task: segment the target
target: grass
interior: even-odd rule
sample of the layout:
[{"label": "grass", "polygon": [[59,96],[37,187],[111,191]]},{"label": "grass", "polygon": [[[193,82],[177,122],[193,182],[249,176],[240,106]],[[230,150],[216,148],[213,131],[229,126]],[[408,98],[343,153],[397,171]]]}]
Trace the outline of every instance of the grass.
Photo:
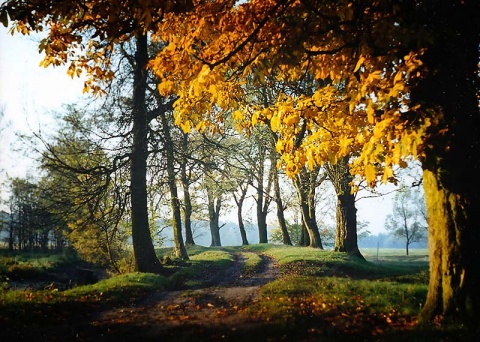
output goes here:
[{"label": "grass", "polygon": [[[415,340],[438,339],[445,334],[451,337],[459,333],[458,327],[448,328],[416,326],[416,318],[427,295],[428,263],[405,261],[402,255],[391,252],[387,262],[370,262],[340,253],[304,248],[262,244],[241,247],[211,248],[197,246],[189,247],[190,261],[180,261],[173,258],[173,250],[169,248],[159,250],[159,257],[172,257],[172,265],[168,266],[175,273],[168,278],[159,275],[134,273],[117,276],[86,286],[80,286],[69,290],[13,291],[0,287],[0,323],[17,324],[21,322],[63,321],[74,318],[79,312],[104,310],[112,306],[133,305],[146,295],[159,290],[196,288],[210,285],[235,261],[235,255],[242,255],[244,273],[255,273],[263,267],[261,252],[277,260],[280,268],[279,278],[263,287],[260,298],[246,309],[253,319],[264,321],[272,336],[283,336],[282,338],[341,340],[339,334],[347,339],[361,339],[373,337],[381,339],[398,336]],[[65,264],[66,260],[56,256],[4,256],[0,258],[0,282],[13,274],[12,267],[19,267],[32,276]]]},{"label": "grass", "polygon": [[22,279],[37,279],[50,271],[60,267],[73,261],[61,254],[37,253],[30,252],[20,253],[16,252],[14,253],[10,253],[4,250],[0,250],[0,282],[3,279],[17,280]]},{"label": "grass", "polygon": [[[310,315],[340,307],[346,312],[351,311],[357,311],[367,314],[389,314],[393,310],[399,315],[413,316],[417,314],[426,297],[427,287],[427,266],[419,267],[401,267],[389,264],[373,264],[345,254],[331,251],[323,251],[306,248],[280,246],[276,247],[256,246],[251,246],[250,249],[267,253],[276,259],[280,265],[283,277],[265,286],[262,293],[265,301],[259,305],[267,305],[268,310],[261,309],[262,316],[270,320],[290,321],[292,316],[301,317],[301,312]],[[299,305],[300,302],[310,302],[309,308]]]},{"label": "grass", "polygon": [[[181,267],[176,267],[175,272],[169,279],[168,287],[171,289],[175,289],[187,287],[199,287],[205,285],[234,262],[234,256],[229,252],[221,248],[209,248],[201,246],[193,246],[188,248],[189,257],[189,261],[180,261]],[[159,250],[159,256],[161,257],[168,256],[175,259],[173,255],[173,248],[164,248]]]}]

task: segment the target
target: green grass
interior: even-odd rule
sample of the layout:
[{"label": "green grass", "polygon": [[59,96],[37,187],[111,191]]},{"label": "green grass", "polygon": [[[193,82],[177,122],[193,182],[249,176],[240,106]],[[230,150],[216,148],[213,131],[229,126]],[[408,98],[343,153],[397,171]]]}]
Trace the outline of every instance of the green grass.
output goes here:
[{"label": "green grass", "polygon": [[245,259],[245,263],[242,271],[247,274],[253,274],[260,271],[264,263],[262,258],[256,253],[245,251],[241,253],[242,255]]},{"label": "green grass", "polygon": [[160,289],[166,289],[168,281],[165,277],[153,274],[143,273],[130,273],[109,278],[92,285],[81,286],[64,291],[52,290],[41,290],[37,291],[21,290],[0,291],[0,323],[13,324],[23,324],[30,322],[52,324],[60,323],[78,316],[82,319],[85,313],[98,311],[100,308],[104,310],[116,306],[133,304],[148,293]]},{"label": "green grass", "polygon": [[42,276],[48,272],[64,265],[73,262],[69,258],[61,254],[39,253],[27,252],[21,253],[17,252],[13,253],[4,250],[0,250],[0,280],[7,278],[11,280],[24,279],[36,279]]},{"label": "green grass", "polygon": [[[428,278],[428,263],[410,260],[423,254],[419,251],[406,260],[398,251],[388,251],[389,261],[369,262],[341,253],[307,248],[261,244],[241,247],[213,248],[194,246],[188,249],[190,260],[182,261],[175,259],[171,248],[158,250],[160,257],[169,256],[173,262],[169,267],[174,274],[167,278],[159,275],[134,273],[116,276],[93,285],[81,286],[65,291],[8,291],[0,289],[0,320],[12,324],[34,320],[38,321],[59,322],[76,317],[80,312],[104,310],[109,307],[124,305],[133,305],[149,293],[160,290],[196,288],[209,285],[235,261],[235,254],[241,254],[245,262],[243,271],[248,274],[261,270],[263,263],[261,252],[277,260],[279,267],[279,278],[263,287],[260,298],[249,306],[247,311],[253,319],[265,322],[265,328],[274,336],[281,336],[285,339],[307,339],[338,340],[338,336],[347,339],[363,339],[378,336],[380,340],[393,337],[413,340],[436,340],[444,334],[453,338],[462,330],[457,327],[449,328],[417,326],[413,324],[426,298]],[[0,276],[6,277],[12,265],[24,267],[32,275],[39,270],[54,269],[66,261],[61,258],[46,256],[26,257],[18,256],[4,256],[0,258]]]},{"label": "green grass", "polygon": [[[182,263],[182,267],[178,268],[176,272],[169,278],[169,289],[175,289],[187,287],[197,287],[205,285],[221,272],[234,262],[234,256],[229,252],[220,248],[210,248],[199,246],[193,246],[188,248],[188,251],[190,260],[186,262]],[[164,253],[172,255],[170,249],[160,250],[160,255]]]}]

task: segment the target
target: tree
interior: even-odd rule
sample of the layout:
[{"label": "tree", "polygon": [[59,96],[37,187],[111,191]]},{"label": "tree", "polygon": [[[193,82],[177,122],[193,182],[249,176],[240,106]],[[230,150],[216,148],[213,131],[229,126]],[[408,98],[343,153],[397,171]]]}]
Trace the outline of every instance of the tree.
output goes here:
[{"label": "tree", "polygon": [[54,222],[63,228],[62,234],[83,259],[105,266],[118,273],[129,271],[128,263],[130,258],[127,240],[131,233],[128,224],[130,218],[128,214],[127,177],[128,171],[125,167],[128,161],[119,159],[118,155],[110,157],[100,145],[89,136],[95,129],[89,121],[89,116],[86,112],[81,113],[71,105],[58,124],[60,128],[51,142],[44,141],[45,151],[43,151],[40,163],[45,175],[39,184],[43,204],[53,215]]},{"label": "tree", "polygon": [[189,144],[190,134],[188,133],[183,133],[182,136],[180,148],[181,153],[180,160],[180,180],[182,185],[183,193],[183,210],[184,214],[185,236],[185,245],[190,246],[195,245],[192,228],[192,224],[191,219],[193,212],[193,208],[191,192],[190,187],[195,179],[194,174],[193,167],[189,167],[189,148],[193,144]]},{"label": "tree", "polygon": [[270,205],[273,199],[271,192],[273,181],[273,174],[277,171],[273,170],[276,166],[269,162],[268,154],[269,150],[267,145],[269,137],[264,130],[261,130],[256,133],[254,138],[258,152],[257,159],[258,157],[258,162],[255,167],[254,176],[256,192],[255,196],[257,221],[259,236],[259,243],[268,243],[267,217]]},{"label": "tree", "polygon": [[303,224],[308,234],[308,246],[316,248],[323,249],[323,245],[321,239],[316,216],[316,189],[326,178],[326,174],[320,174],[320,167],[316,167],[311,171],[304,167],[299,172],[293,180],[297,193],[302,215]]},{"label": "tree", "polygon": [[148,217],[146,181],[146,161],[148,156],[147,139],[149,118],[145,105],[148,55],[147,46],[147,31],[154,28],[165,12],[183,11],[191,7],[190,1],[182,1],[162,2],[161,7],[155,9],[138,4],[99,3],[94,1],[83,1],[63,2],[52,1],[40,2],[32,1],[20,2],[13,0],[2,4],[0,8],[0,17],[3,24],[8,26],[8,19],[14,20],[12,30],[25,34],[42,31],[45,27],[49,28],[47,37],[39,43],[39,51],[45,53],[45,57],[41,64],[46,67],[50,65],[54,66],[69,63],[68,74],[72,77],[87,73],[84,92],[103,93],[114,76],[112,54],[118,45],[125,42],[134,41],[136,46],[134,58],[134,73],[132,91],[132,128],[133,142],[131,151],[130,182],[132,229],[132,238],[136,268],[140,272],[161,272],[162,268],[155,253],[149,229]]},{"label": "tree", "polygon": [[[178,110],[179,123],[202,120],[189,114],[195,97],[202,97],[205,110],[211,105],[207,101],[235,106],[231,98],[242,98],[241,78],[246,75],[279,73],[285,79],[299,79],[308,70],[320,81],[326,80],[333,85],[319,89],[312,96],[299,99],[283,96],[268,110],[260,109],[252,116],[251,125],[263,120],[270,123],[282,142],[277,148],[281,153],[288,173],[293,174],[303,166],[334,162],[351,153],[360,153],[351,163],[352,173],[364,176],[372,186],[380,175],[385,182],[391,180],[393,165],[405,166],[409,157],[420,158],[424,172],[424,185],[429,219],[431,273],[428,298],[421,317],[430,320],[438,315],[466,322],[478,323],[480,315],[480,275],[474,270],[480,261],[480,235],[478,231],[480,196],[467,179],[474,179],[480,167],[478,80],[479,9],[475,0],[459,1],[352,2],[276,1],[250,1],[234,8],[207,3],[200,5],[182,21],[192,24],[188,28],[167,19],[164,27],[175,27],[175,34],[166,29],[161,36],[172,45],[152,63],[155,70],[168,65],[173,69],[163,75],[173,75],[184,82],[172,83],[166,76],[159,87],[165,94],[173,90],[179,94]],[[307,129],[302,143],[294,144],[295,130],[303,124]],[[175,67],[180,64],[192,65],[186,71]],[[256,107],[248,106],[249,116]],[[236,73],[230,69],[235,65],[239,66]]]},{"label": "tree", "polygon": [[247,237],[243,215],[243,207],[250,185],[251,187],[253,176],[252,169],[250,168],[249,161],[251,161],[252,146],[247,140],[240,140],[236,145],[236,151],[230,154],[231,159],[230,163],[230,169],[229,174],[234,180],[236,186],[232,188],[232,195],[237,206],[237,219],[241,237],[242,239],[242,245],[248,245],[249,243]]},{"label": "tree", "polygon": [[172,136],[170,132],[170,122],[167,118],[165,111],[163,111],[160,115],[163,133],[164,147],[166,158],[166,163],[168,184],[170,192],[170,197],[172,212],[172,224],[174,235],[175,253],[177,257],[184,259],[188,259],[188,255],[184,243],[182,233],[180,199],[179,199],[176,181],[176,175],[174,167],[175,165],[175,155],[174,151],[175,147],[172,140]]},{"label": "tree", "polygon": [[409,256],[409,245],[414,242],[418,242],[425,239],[427,230],[426,229],[427,223],[422,213],[424,211],[425,205],[424,199],[418,191],[414,191],[411,187],[404,187],[394,195],[393,212],[387,216],[385,224],[386,229],[392,231],[395,236],[404,240],[405,244],[406,255]]},{"label": "tree", "polygon": [[[280,187],[279,173],[277,169],[273,171],[274,195],[274,199],[276,203],[278,223],[281,231],[282,241],[284,245],[292,245],[292,243],[288,229],[288,226],[285,217],[285,210],[281,194]],[[277,165],[277,151],[271,151],[271,161],[272,165]]]},{"label": "tree", "polygon": [[[304,164],[312,168],[327,162],[335,163],[350,153],[359,153],[351,162],[351,172],[365,178],[373,186],[379,176],[384,181],[391,181],[394,165],[404,166],[410,157],[421,159],[424,172],[424,185],[429,222],[431,272],[428,298],[421,317],[430,321],[439,315],[475,325],[480,320],[480,274],[475,270],[480,261],[480,235],[478,231],[480,195],[470,182],[480,170],[480,125],[478,101],[479,8],[476,0],[421,1],[329,1],[253,0],[242,4],[233,1],[197,2],[194,7],[188,2],[163,2],[153,11],[131,6],[98,6],[99,27],[115,27],[115,32],[123,32],[133,21],[117,19],[136,18],[142,30],[156,30],[155,38],[169,43],[150,65],[161,80],[159,88],[162,94],[177,93],[176,122],[187,130],[201,122],[221,121],[218,117],[210,115],[212,106],[235,109],[240,123],[247,113],[251,120],[243,126],[247,130],[260,122],[268,122],[280,137],[277,147],[288,174],[295,175]],[[318,82],[326,82],[328,86],[317,89],[312,96],[296,98],[284,94],[268,109],[239,105],[236,100],[243,98],[242,82],[249,77],[275,73],[285,80],[299,80],[306,72],[313,74]],[[9,16],[19,20],[18,29],[28,31],[28,22],[39,23],[52,9],[57,9],[53,22],[66,16],[82,18],[84,2],[76,2],[77,7],[59,2],[56,6],[26,7],[1,6],[2,23]],[[70,46],[72,35],[64,34],[60,42]],[[305,131],[300,142],[295,139],[299,131]],[[57,44],[52,51],[66,52]],[[165,15],[155,21],[157,13]]]},{"label": "tree", "polygon": [[335,251],[345,252],[358,257],[363,258],[358,248],[357,233],[357,220],[355,202],[355,196],[352,192],[352,187],[353,177],[348,166],[349,160],[348,156],[338,161],[336,164],[325,164],[325,169],[328,176],[334,186],[337,198],[336,215]]}]

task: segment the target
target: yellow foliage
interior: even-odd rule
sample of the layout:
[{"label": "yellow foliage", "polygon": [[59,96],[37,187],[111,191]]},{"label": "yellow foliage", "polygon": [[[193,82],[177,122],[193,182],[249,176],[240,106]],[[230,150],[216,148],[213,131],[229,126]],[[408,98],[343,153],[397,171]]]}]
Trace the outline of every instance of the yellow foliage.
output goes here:
[{"label": "yellow foliage", "polygon": [[365,177],[368,183],[371,184],[375,183],[376,179],[376,169],[372,164],[368,164],[366,165],[365,166]]},{"label": "yellow foliage", "polygon": [[[144,1],[122,3],[107,1],[101,4],[88,0],[79,5],[75,0],[66,11],[64,1],[57,4],[60,15],[49,22],[49,38],[41,42],[40,50],[46,53],[41,66],[68,64],[74,59],[67,72],[72,77],[87,73],[84,92],[102,93],[101,85],[113,79],[110,56],[116,45],[140,34],[150,33],[152,41],[167,43],[147,65],[159,80],[158,91],[163,96],[176,95],[178,99],[174,106],[175,123],[185,131],[206,129],[225,122],[225,116],[230,115],[239,130],[248,130],[257,125],[267,123],[278,137],[276,148],[289,175],[293,175],[306,165],[310,168],[328,161],[334,163],[345,155],[352,155],[352,172],[366,179],[372,185],[380,173],[384,182],[392,177],[391,164],[403,165],[407,157],[421,155],[423,138],[430,121],[419,121],[414,118],[416,108],[410,108],[408,94],[411,81],[421,75],[421,51],[412,51],[402,58],[395,57],[396,51],[378,55],[362,42],[350,46],[350,42],[357,41],[358,31],[356,25],[345,25],[345,21],[356,22],[358,13],[378,31],[386,32],[375,39],[390,39],[390,31],[403,29],[391,14],[372,4],[368,12],[354,2],[343,1],[327,6],[322,2],[309,2],[309,8],[301,1],[254,0],[240,3],[233,1],[200,1],[191,6],[180,6],[178,1]],[[286,88],[285,93],[264,103],[250,94],[247,86],[273,88],[280,82]],[[95,29],[107,38],[100,44],[98,39],[82,39]],[[30,29],[25,21],[17,21],[15,28],[18,32],[28,33]],[[40,8],[34,19],[40,23],[48,16]],[[311,78],[310,86],[303,86],[302,82]],[[382,42],[379,46],[389,46],[389,41]],[[95,21],[88,24],[81,20]]]}]

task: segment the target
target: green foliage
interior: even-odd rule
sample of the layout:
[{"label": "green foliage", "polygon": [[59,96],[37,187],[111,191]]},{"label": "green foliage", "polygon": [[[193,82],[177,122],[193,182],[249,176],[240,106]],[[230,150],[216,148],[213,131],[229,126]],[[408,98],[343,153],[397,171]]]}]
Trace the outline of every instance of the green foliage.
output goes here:
[{"label": "green foliage", "polygon": [[45,176],[38,185],[44,201],[60,226],[64,237],[83,260],[106,267],[117,273],[132,271],[127,267],[131,258],[127,243],[131,228],[127,215],[128,207],[126,177],[122,168],[122,163],[118,162],[95,133],[101,123],[92,119],[92,112],[71,105],[67,107],[58,122],[58,130],[51,143],[44,142],[45,146],[40,162]]},{"label": "green foliage", "polygon": [[[293,245],[298,245],[300,241],[302,226],[302,225],[295,223],[292,224],[288,223],[286,225],[291,241]],[[277,227],[272,229],[270,237],[270,241],[273,243],[282,243],[283,241],[282,235],[280,227]]]}]

